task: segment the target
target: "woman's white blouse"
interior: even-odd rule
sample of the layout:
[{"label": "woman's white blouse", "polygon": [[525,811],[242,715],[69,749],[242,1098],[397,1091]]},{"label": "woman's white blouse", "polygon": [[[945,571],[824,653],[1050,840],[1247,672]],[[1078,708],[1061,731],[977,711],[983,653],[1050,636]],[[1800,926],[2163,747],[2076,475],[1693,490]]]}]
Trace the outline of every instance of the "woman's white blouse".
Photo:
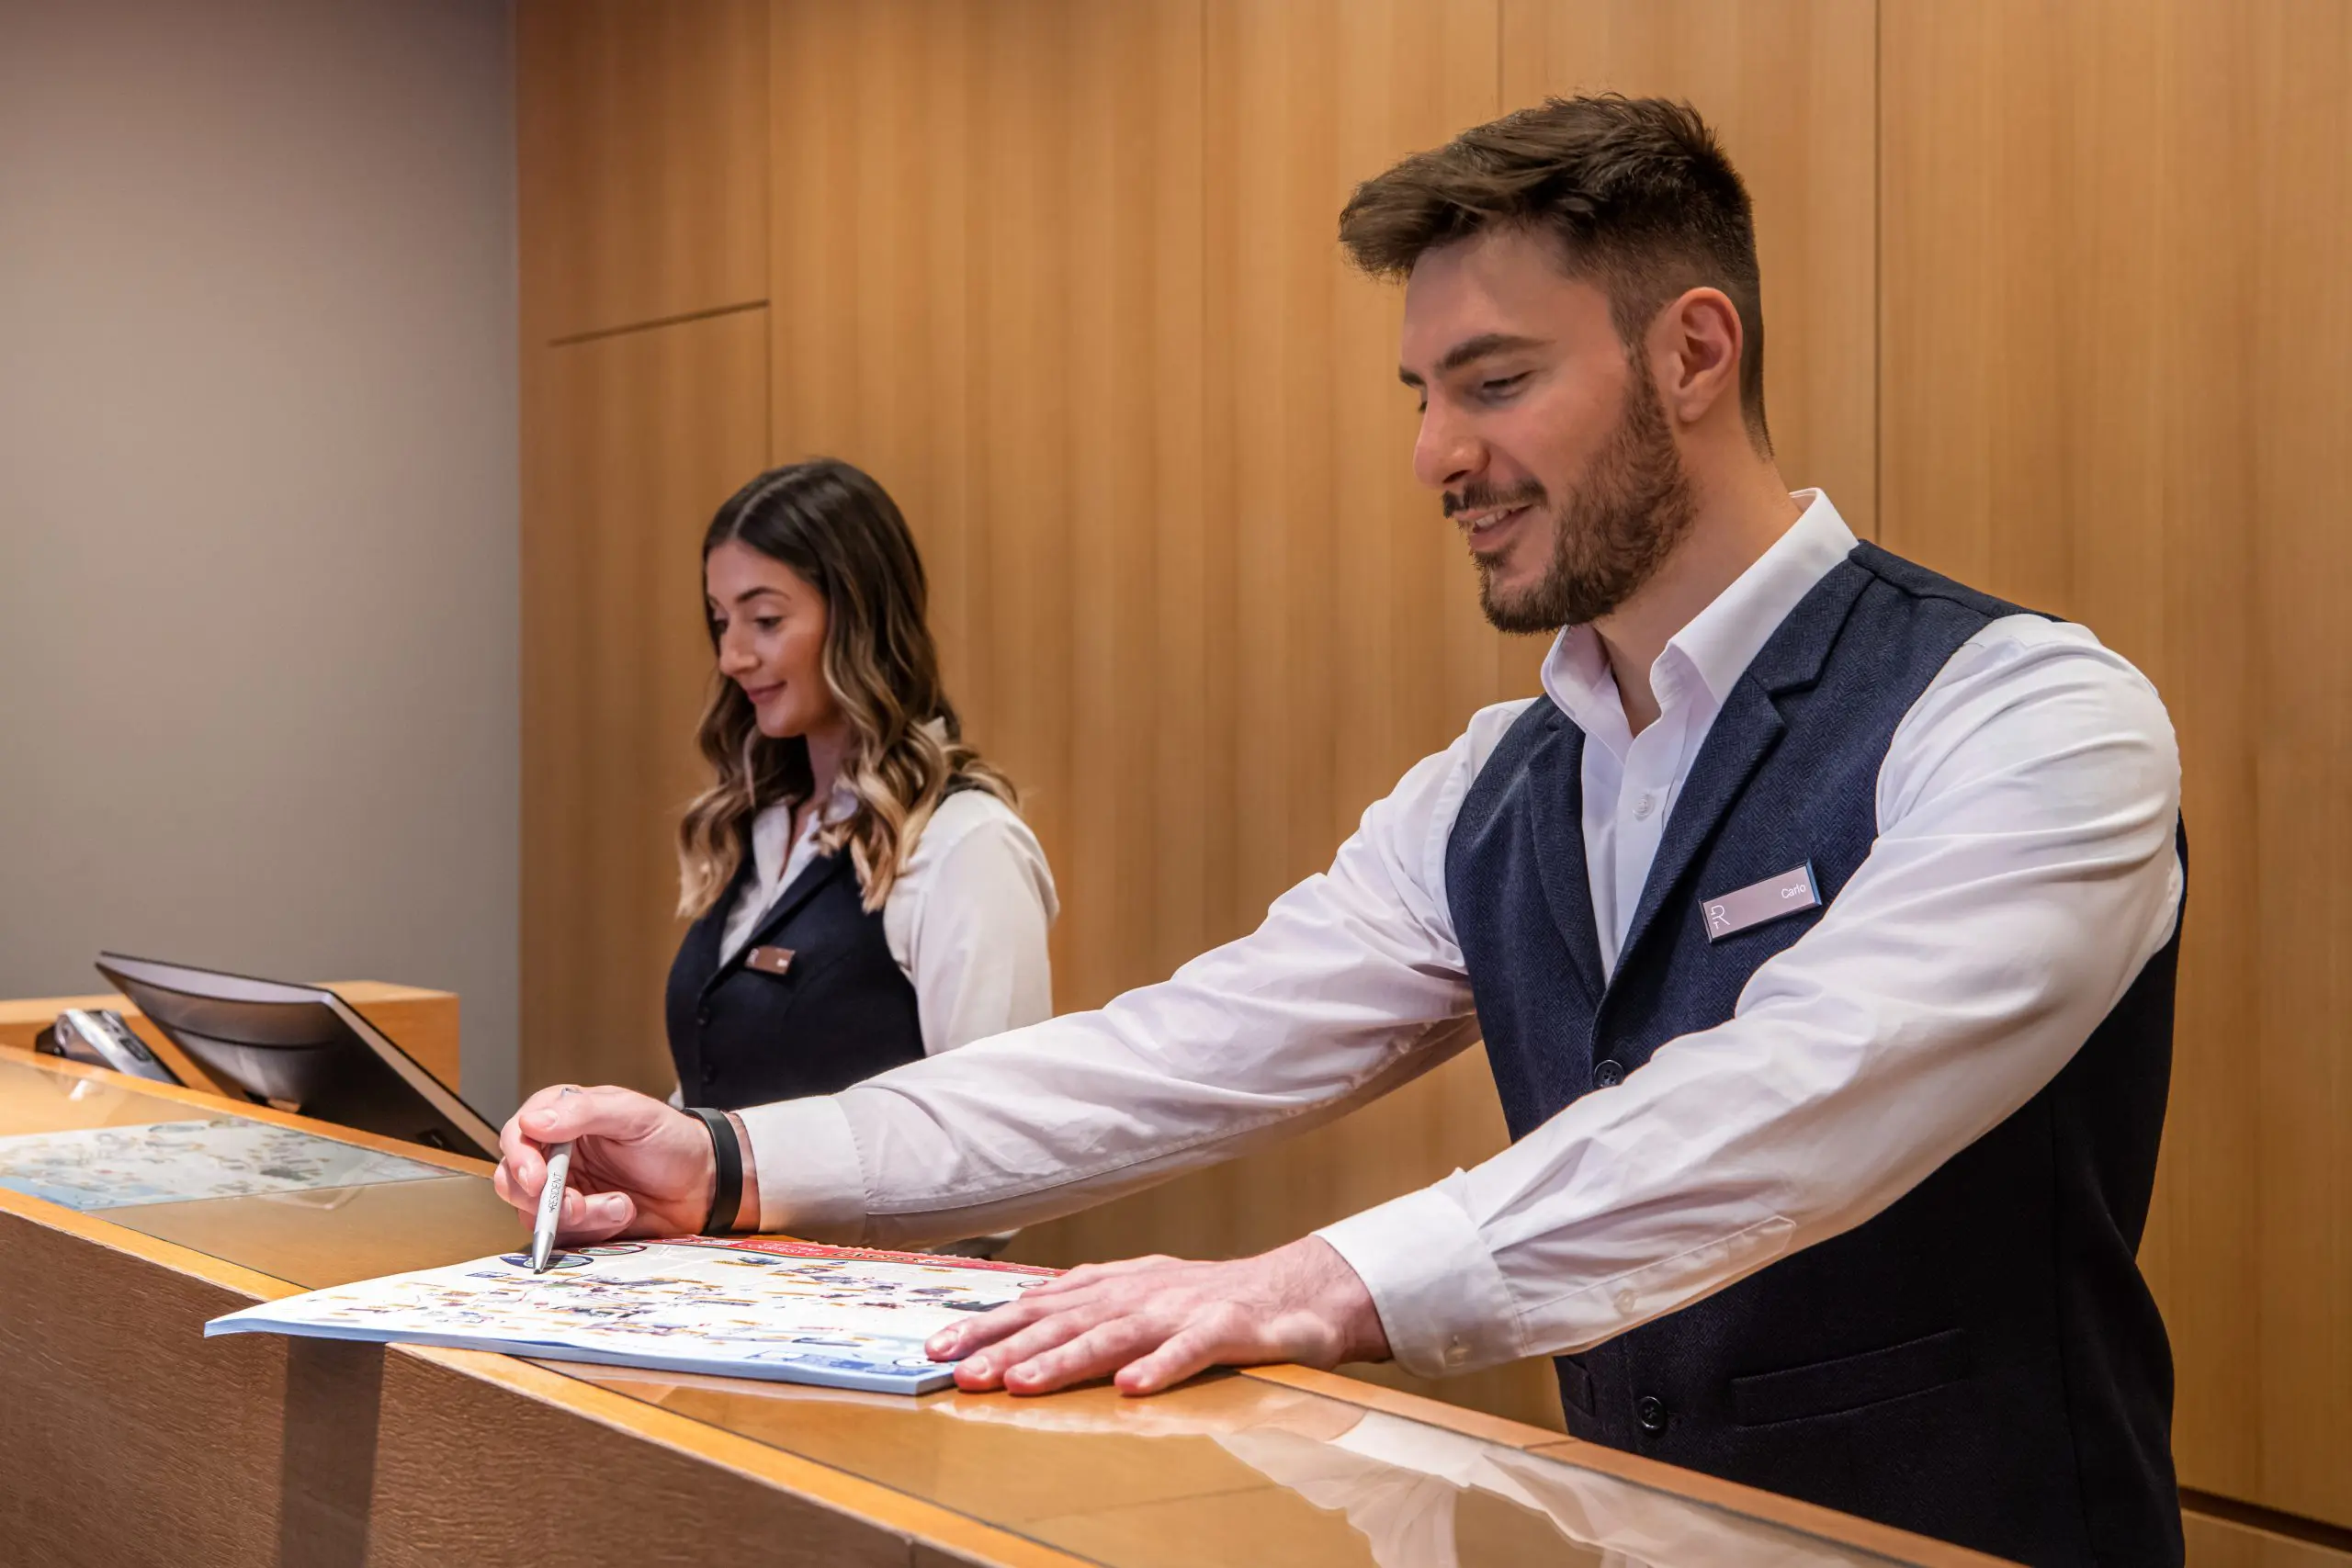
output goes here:
[{"label": "woman's white blouse", "polygon": [[[893,957],[915,989],[925,1053],[933,1055],[999,1032],[1043,1021],[1052,1015],[1047,933],[1058,904],[1047,862],[1033,832],[1012,807],[980,790],[965,790],[945,797],[926,825],[882,909],[885,938]],[[792,807],[779,803],[756,816],[752,833],[755,874],[729,911],[723,932],[722,962],[748,942],[761,917],[818,852],[819,819],[814,813],[797,840],[791,837]],[[837,786],[823,814],[826,821],[841,820],[855,808],[855,796],[844,786]]]}]

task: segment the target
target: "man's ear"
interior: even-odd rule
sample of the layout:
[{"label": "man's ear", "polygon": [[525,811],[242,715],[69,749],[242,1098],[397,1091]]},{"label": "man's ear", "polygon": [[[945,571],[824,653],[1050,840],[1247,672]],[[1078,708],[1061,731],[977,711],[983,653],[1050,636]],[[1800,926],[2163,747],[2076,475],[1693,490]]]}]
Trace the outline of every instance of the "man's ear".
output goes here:
[{"label": "man's ear", "polygon": [[1721,289],[1705,287],[1690,288],[1665,306],[1654,321],[1650,339],[1653,375],[1664,410],[1676,424],[1698,424],[1720,405],[1736,411],[1739,395],[1739,369],[1744,344],[1743,329],[1736,306]]}]

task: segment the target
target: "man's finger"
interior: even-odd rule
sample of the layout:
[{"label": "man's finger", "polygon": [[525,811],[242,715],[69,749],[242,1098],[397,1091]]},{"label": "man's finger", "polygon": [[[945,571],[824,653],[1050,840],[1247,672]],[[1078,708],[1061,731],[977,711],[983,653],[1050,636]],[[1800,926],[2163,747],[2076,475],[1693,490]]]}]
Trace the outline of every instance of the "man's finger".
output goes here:
[{"label": "man's finger", "polygon": [[1138,1355],[1160,1344],[1164,1327],[1140,1316],[1124,1315],[1101,1323],[1059,1346],[1006,1367],[1000,1381],[1007,1392],[1017,1394],[1037,1394],[1113,1374]]},{"label": "man's finger", "polygon": [[536,1194],[525,1196],[508,1164],[503,1160],[493,1170],[493,1189],[499,1198],[515,1208],[527,1224],[537,1205]]},{"label": "man's finger", "polygon": [[560,1089],[543,1090],[515,1116],[515,1122],[526,1137],[541,1145],[594,1136],[625,1141],[643,1137],[662,1118],[676,1113],[663,1102],[617,1086],[601,1086],[564,1094]]},{"label": "man's finger", "polygon": [[535,1201],[537,1192],[544,1181],[545,1164],[543,1155],[518,1132],[514,1122],[510,1121],[502,1131],[500,1138],[500,1165],[514,1179],[516,1193]]},{"label": "man's finger", "polygon": [[626,1230],[638,1216],[634,1201],[625,1193],[611,1192],[590,1195],[569,1190],[564,1196],[558,1231],[560,1245],[588,1245],[611,1238]]},{"label": "man's finger", "polygon": [[1143,1395],[1160,1392],[1216,1365],[1249,1365],[1261,1359],[1252,1347],[1220,1343],[1217,1335],[1198,1325],[1189,1325],[1117,1371],[1113,1382],[1124,1395]]},{"label": "man's finger", "polygon": [[974,1391],[1000,1385],[1005,1370],[1021,1364],[1035,1356],[1075,1338],[1104,1321],[1110,1313],[1097,1304],[1055,1312],[970,1357],[958,1364],[956,1374],[959,1386]]},{"label": "man's finger", "polygon": [[551,1085],[537,1090],[525,1100],[505,1125],[510,1129],[521,1129],[526,1118],[532,1117],[560,1099],[579,1094],[581,1090],[577,1085]]},{"label": "man's finger", "polygon": [[1038,1292],[1034,1289],[1020,1298],[937,1332],[925,1344],[925,1352],[935,1360],[954,1360],[1012,1335],[1050,1313],[1067,1308],[1035,1304]]}]

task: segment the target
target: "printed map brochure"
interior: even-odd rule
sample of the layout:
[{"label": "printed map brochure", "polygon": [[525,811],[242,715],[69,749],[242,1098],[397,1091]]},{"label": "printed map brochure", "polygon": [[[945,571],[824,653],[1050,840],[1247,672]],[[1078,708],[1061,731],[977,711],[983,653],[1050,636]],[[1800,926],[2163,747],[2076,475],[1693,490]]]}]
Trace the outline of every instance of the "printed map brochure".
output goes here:
[{"label": "printed map brochure", "polygon": [[206,1336],[246,1332],[446,1346],[537,1357],[912,1394],[948,1385],[952,1369],[927,1358],[922,1345],[938,1328],[1014,1299],[1056,1271],[994,1261],[820,1246],[759,1237],[682,1238],[584,1247],[559,1253],[549,1271],[534,1276],[523,1252],[325,1289],[241,1310],[207,1323]]}]

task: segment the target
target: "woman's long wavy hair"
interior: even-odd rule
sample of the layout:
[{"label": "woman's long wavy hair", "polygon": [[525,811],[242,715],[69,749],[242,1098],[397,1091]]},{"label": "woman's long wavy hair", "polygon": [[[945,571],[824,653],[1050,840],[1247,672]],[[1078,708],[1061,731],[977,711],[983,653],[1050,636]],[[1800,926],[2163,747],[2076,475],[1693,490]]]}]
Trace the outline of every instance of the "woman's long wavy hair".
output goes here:
[{"label": "woman's long wavy hair", "polygon": [[[732,540],[786,565],[822,593],[829,613],[821,662],[827,685],[853,733],[840,768],[858,804],[851,816],[824,829],[820,841],[827,853],[848,848],[868,911],[880,909],[933,812],[951,788],[978,788],[1018,808],[1015,786],[962,739],[959,720],[941,684],[936,646],[926,623],[927,583],[914,541],[897,505],[872,478],[846,462],[820,457],[768,470],[748,483],[718,509],[704,538],[702,558]],[[681,915],[696,919],[712,909],[733,882],[747,852],[752,818],[771,804],[806,801],[814,786],[805,740],[764,737],[741,686],[716,672],[696,741],[715,776],[687,807],[678,829]]]}]

